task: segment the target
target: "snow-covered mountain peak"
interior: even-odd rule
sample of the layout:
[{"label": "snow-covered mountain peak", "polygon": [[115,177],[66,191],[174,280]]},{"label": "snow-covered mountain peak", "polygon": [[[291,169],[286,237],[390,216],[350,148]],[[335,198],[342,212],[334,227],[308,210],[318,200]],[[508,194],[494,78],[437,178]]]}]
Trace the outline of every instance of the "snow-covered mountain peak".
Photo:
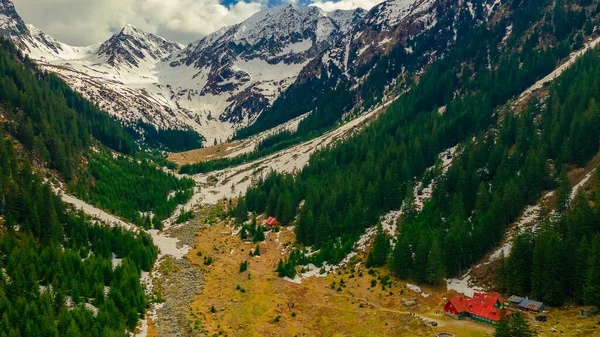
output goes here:
[{"label": "snow-covered mountain peak", "polygon": [[139,67],[142,61],[147,61],[152,62],[161,61],[166,59],[175,52],[182,49],[181,45],[140,29],[128,23],[119,33],[112,36],[109,40],[102,44],[98,50],[97,55],[106,57],[109,65],[117,67],[122,65],[126,65],[130,67]]},{"label": "snow-covered mountain peak", "polygon": [[128,24],[102,44],[86,47],[73,47],[58,41],[34,27],[25,25],[9,0],[0,0],[0,22],[18,48],[38,62],[43,69],[57,74],[75,89],[121,120],[131,124],[141,121],[161,129],[192,129],[203,135],[208,143],[229,138],[235,130],[252,122],[288,87],[295,81],[299,73],[308,63],[351,31],[365,15],[364,10],[326,12],[316,7],[291,4],[266,9],[235,25],[223,28],[185,47]]},{"label": "snow-covered mountain peak", "polygon": [[27,28],[24,22],[18,14],[11,0],[0,0],[0,36],[13,36],[23,34],[27,32]]},{"label": "snow-covered mountain peak", "polygon": [[297,75],[306,64],[337,41],[357,23],[365,14],[365,10],[339,11],[328,13],[315,6],[300,6],[293,3],[281,6],[268,8],[253,15],[241,23],[223,28],[188,46],[170,59],[170,65],[173,71],[182,75],[177,79],[180,84],[187,75],[186,85],[189,89],[179,91],[180,105],[195,110],[198,104],[191,104],[194,100],[207,101],[202,107],[210,106],[210,110],[220,110],[219,119],[223,122],[230,122],[234,124],[248,124],[261,112],[270,105],[273,100],[295,80]]},{"label": "snow-covered mountain peak", "polygon": [[375,14],[371,19],[370,23],[374,23],[380,25],[390,28],[394,27],[400,23],[403,19],[411,13],[415,12],[419,9],[423,10],[429,8],[429,5],[434,1],[430,0],[389,0],[377,5],[374,11]]},{"label": "snow-covered mountain peak", "polygon": [[239,43],[244,42],[254,44],[264,38],[286,36],[294,34],[301,34],[306,30],[313,30],[318,41],[325,41],[330,39],[332,34],[340,33],[345,33],[348,29],[353,19],[356,17],[362,18],[366,12],[362,9],[352,10],[340,10],[328,13],[315,6],[299,6],[295,4],[288,4],[286,5],[269,8],[257,13],[238,25],[233,27],[234,31],[234,40]]},{"label": "snow-covered mountain peak", "polygon": [[146,32],[144,32],[138,29],[138,28],[131,24],[128,24],[124,26],[120,33],[122,35],[131,35],[142,34]]},{"label": "snow-covered mountain peak", "polygon": [[324,13],[337,24],[344,32],[348,32],[354,26],[360,22],[367,13],[367,11],[361,8],[357,8],[354,10],[335,10],[331,12]]}]

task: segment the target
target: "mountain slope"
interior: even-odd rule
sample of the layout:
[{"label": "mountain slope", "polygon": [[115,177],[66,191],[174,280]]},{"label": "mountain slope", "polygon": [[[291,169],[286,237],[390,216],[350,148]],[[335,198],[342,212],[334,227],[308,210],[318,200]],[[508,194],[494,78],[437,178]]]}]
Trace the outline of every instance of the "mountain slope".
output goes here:
[{"label": "mountain slope", "polygon": [[140,63],[144,60],[149,59],[155,62],[163,60],[167,58],[173,53],[181,50],[183,48],[179,44],[171,42],[152,34],[150,34],[138,29],[132,25],[126,25],[119,34],[113,36],[107,41],[100,46],[96,53],[99,56],[107,58],[106,63],[114,67],[118,67],[125,64],[131,67],[140,67]]},{"label": "mountain slope", "polygon": [[308,7],[291,4],[285,6],[266,9],[254,15],[240,24],[224,28],[189,46],[173,59],[171,67],[177,68],[188,67],[193,76],[187,80],[195,82],[202,90],[185,90],[178,92],[178,96],[191,100],[190,104],[180,99],[181,104],[193,109],[195,104],[216,100],[221,103],[224,114],[219,116],[219,120],[241,124],[248,124],[286,88],[294,81],[296,76],[309,61],[336,41],[360,19],[364,11],[360,10],[326,13],[316,7]]},{"label": "mountain slope", "polygon": [[324,12],[318,8],[290,5],[267,9],[256,14],[240,24],[224,28],[182,49],[179,45],[129,25],[101,45],[85,47],[72,47],[59,42],[33,27],[26,27],[9,0],[4,0],[1,10],[3,21],[3,35],[9,36],[21,50],[35,60],[46,70],[56,73],[71,86],[114,116],[132,126],[141,121],[158,129],[194,130],[206,138],[207,143],[228,139],[238,127],[250,124],[286,88],[291,84],[304,66],[358,23],[364,14],[364,10]]},{"label": "mountain slope", "polygon": [[21,54],[11,42],[2,39],[0,47],[0,247],[2,276],[0,280],[1,307],[0,314],[5,318],[0,327],[0,335],[96,336],[107,334],[115,336],[127,336],[137,325],[146,308],[149,299],[139,281],[142,270],[150,272],[158,253],[150,237],[144,233],[131,233],[92,220],[76,210],[67,207],[56,194],[58,190],[54,186],[63,180],[69,182],[82,174],[87,155],[95,149],[110,148],[111,157],[134,153],[138,147],[121,125],[78,95],[54,75],[42,73],[32,62]]},{"label": "mountain slope", "polygon": [[[479,20],[478,9],[471,13],[461,0],[445,4],[461,9],[458,16],[437,16],[452,20],[448,30],[432,31],[433,36],[421,35],[420,39],[431,37],[430,45],[448,46],[448,33],[453,44],[419,74],[418,80],[376,121],[359,134],[334,147],[317,152],[301,172],[293,175],[270,175],[248,190],[245,200],[249,210],[287,220],[296,224],[297,241],[319,252],[308,257],[295,252],[281,263],[281,270],[295,272],[294,265],[310,263],[338,263],[349,254],[355,241],[368,228],[376,224],[380,216],[394,210],[401,210],[392,267],[398,276],[437,285],[445,275],[457,275],[489,250],[501,239],[505,226],[516,219],[522,209],[554,181],[561,166],[582,164],[598,151],[597,129],[598,117],[596,76],[583,72],[581,82],[568,88],[570,81],[560,82],[552,98],[531,103],[521,115],[513,116],[508,108],[514,98],[558,67],[571,53],[583,48],[584,41],[598,38],[593,28],[600,20],[595,4],[582,8],[575,2],[504,3],[497,6],[491,20]],[[415,189],[420,192],[431,183],[434,197],[419,211],[415,204]],[[458,143],[460,157],[445,174],[440,154],[453,152]],[[466,35],[459,24],[470,17],[472,27]],[[565,24],[567,18],[576,18]]]},{"label": "mountain slope", "polygon": [[[368,107],[379,101],[390,90],[397,90],[412,80],[432,62],[444,55],[455,44],[458,37],[464,37],[479,24],[489,19],[500,2],[488,1],[479,2],[424,0],[388,0],[372,8],[361,22],[333,46],[313,60],[303,69],[295,83],[274,102],[273,107],[265,111],[252,126],[238,132],[237,137],[241,138],[270,128],[287,120],[315,109],[313,120],[307,119],[307,132],[331,125],[343,115],[355,108]],[[338,96],[334,89],[340,92],[346,92],[347,97],[341,106],[331,96]]]}]

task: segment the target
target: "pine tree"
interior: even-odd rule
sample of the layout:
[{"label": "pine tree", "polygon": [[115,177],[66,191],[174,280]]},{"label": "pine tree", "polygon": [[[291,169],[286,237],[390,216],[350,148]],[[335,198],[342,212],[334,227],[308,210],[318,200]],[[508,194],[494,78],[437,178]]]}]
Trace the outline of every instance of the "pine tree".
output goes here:
[{"label": "pine tree", "polygon": [[261,245],[257,244],[253,255],[255,256],[259,256],[261,255],[260,246]]},{"label": "pine tree", "polygon": [[372,248],[368,256],[366,267],[368,268],[382,266],[386,263],[387,257],[389,253],[389,246],[390,248],[389,240],[387,236],[383,230],[381,222],[377,226],[377,232],[373,244]]},{"label": "pine tree", "polygon": [[563,168],[560,175],[559,180],[559,184],[557,200],[557,204],[556,208],[558,212],[564,212],[568,208],[570,200],[571,190],[571,186],[568,177],[567,169]]},{"label": "pine tree", "polygon": [[240,198],[234,212],[236,220],[239,223],[243,223],[247,221],[248,219],[248,210],[245,198]]},{"label": "pine tree", "polygon": [[406,237],[402,235],[398,240],[394,249],[393,258],[393,268],[398,278],[403,279],[407,278],[412,272],[413,259],[412,258],[412,253],[410,249],[410,245]]},{"label": "pine tree", "polygon": [[500,313],[500,319],[496,328],[494,332],[493,337],[513,337],[511,334],[510,322],[510,318],[506,314],[506,310],[502,309]]},{"label": "pine tree", "polygon": [[427,270],[427,281],[437,287],[442,282],[445,275],[445,271],[442,252],[439,236],[436,236],[433,240],[430,251],[429,252]]},{"label": "pine tree", "polygon": [[510,337],[533,337],[537,335],[531,328],[527,322],[524,316],[519,312],[515,312],[510,315],[509,323],[510,321]]},{"label": "pine tree", "polygon": [[600,307],[600,234],[597,234],[593,240],[589,250],[590,254],[588,260],[588,265],[585,282],[583,296],[585,304]]}]

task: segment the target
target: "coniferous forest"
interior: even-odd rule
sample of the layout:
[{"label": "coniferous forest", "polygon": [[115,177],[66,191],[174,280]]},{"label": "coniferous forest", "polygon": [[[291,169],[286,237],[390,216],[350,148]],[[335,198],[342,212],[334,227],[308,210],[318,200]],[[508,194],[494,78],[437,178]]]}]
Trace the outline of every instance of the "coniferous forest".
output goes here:
[{"label": "coniferous forest", "polygon": [[75,194],[95,205],[108,210],[114,214],[122,216],[134,223],[148,229],[152,227],[161,228],[161,221],[171,216],[177,206],[190,200],[195,182],[190,178],[178,179],[173,174],[167,173],[145,159],[138,161],[122,156],[113,157],[109,152],[91,156],[88,165],[88,170],[81,175],[76,185],[72,188]]},{"label": "coniferous forest", "polygon": [[92,137],[107,147],[125,154],[135,154],[137,147],[132,137],[123,129],[121,125],[84,98],[70,89],[64,82],[54,75],[37,71],[37,67],[28,58],[21,55],[9,41],[1,41],[0,53],[0,99],[5,119],[11,122],[6,123],[6,130],[16,137],[32,154],[34,162],[56,170],[67,180],[72,178],[79,159],[85,149],[92,145]]},{"label": "coniferous forest", "polygon": [[[204,138],[191,130],[158,130],[142,123],[125,127],[71,89],[56,76],[43,72],[8,41],[0,41],[0,336],[129,336],[144,316],[150,300],[140,281],[143,272],[151,272],[159,253],[145,229],[163,229],[163,222],[173,216],[174,222],[182,225],[201,213],[203,224],[226,225],[235,217],[241,239],[252,245],[241,263],[235,262],[235,275],[252,281],[259,255],[264,260],[274,251],[261,242],[270,240],[268,230],[276,231],[279,242],[279,224],[262,227],[260,215],[273,216],[283,226],[294,226],[296,245],[291,240],[279,244],[288,255],[275,254],[276,274],[295,279],[300,269],[311,263],[322,269],[346,259],[365,230],[373,234],[364,262],[372,277],[381,272],[371,267],[384,267],[400,279],[439,287],[446,278],[459,277],[497,247],[527,207],[535,205],[550,192],[554,194],[552,211],[541,208],[542,222],[515,235],[509,253],[495,261],[495,286],[499,292],[529,296],[554,306],[572,303],[600,307],[600,49],[591,49],[554,80],[527,98],[521,94],[599,36],[600,5],[584,0],[508,0],[493,4],[504,8],[493,20],[483,20],[484,7],[478,3],[457,13],[440,6],[430,8],[439,20],[417,37],[394,36],[404,40],[353,72],[362,80],[356,85],[339,74],[294,83],[249,127],[239,130],[235,138],[247,137],[307,113],[295,132],[285,131],[263,139],[250,154],[183,166],[179,173],[205,173],[254,160],[318,136],[340,124],[344,116],[354,116],[380,104],[385,97],[399,97],[363,130],[313,154],[303,170],[292,174],[266,173],[236,201],[229,199],[226,211],[219,204],[207,212],[187,208],[174,215],[178,205],[188,202],[197,190],[195,179],[179,177],[163,167],[175,169],[162,150],[181,151],[200,147]],[[57,193],[64,185],[70,194],[141,227],[131,231],[101,223],[62,202]],[[496,335],[532,335],[522,315],[503,317]],[[232,193],[250,179],[250,174],[237,181],[230,177],[206,177],[206,186],[231,186]],[[585,189],[572,191],[573,172],[597,167]],[[398,211],[397,234],[390,238],[381,217],[391,211]],[[203,268],[220,266],[219,247],[210,242],[215,256],[204,255]],[[371,282],[372,293],[378,280],[385,292],[391,273]],[[430,198],[420,204],[415,198],[429,186]],[[281,314],[269,320],[269,325],[281,321]],[[217,237],[235,235],[232,228]],[[197,318],[190,305],[188,314]]]},{"label": "coniferous forest", "polygon": [[[358,236],[378,221],[379,216],[388,211],[401,208],[400,231],[388,262],[399,277],[437,284],[445,277],[457,276],[499,243],[507,226],[516,220],[526,205],[535,203],[543,191],[558,188],[569,168],[584,165],[599,149],[598,127],[600,114],[596,106],[600,93],[597,83],[600,69],[599,50],[589,53],[550,86],[548,99],[533,102],[515,114],[506,103],[549,72],[572,51],[583,47],[583,39],[593,31],[585,28],[597,20],[598,6],[573,2],[537,2],[522,6],[519,1],[512,1],[513,10],[504,21],[478,26],[456,43],[456,47],[442,59],[433,63],[420,78],[418,83],[391,105],[387,112],[360,134],[333,148],[322,150],[311,158],[309,165],[297,175],[272,174],[247,192],[245,203],[250,211],[277,216],[283,224],[290,223],[298,215],[296,230],[298,242],[321,250],[308,259],[299,254],[292,254],[277,270],[287,271],[294,265],[307,263],[338,262],[349,252]],[[414,186],[433,170],[440,172],[438,154],[461,143],[449,172],[434,181],[433,196],[420,213],[414,209]],[[548,284],[527,279],[517,288],[507,280],[506,288],[539,295],[548,289],[535,288],[535,284]],[[505,33],[509,17],[512,21],[512,32],[505,48],[497,48]],[[540,248],[528,258],[538,258],[541,265],[556,255],[542,256],[549,250]],[[571,294],[563,291],[571,284],[566,280],[559,285],[564,298],[548,299],[550,303],[560,303]],[[590,243],[599,229],[591,224],[585,239]],[[553,240],[569,240],[567,230]],[[582,239],[581,235],[571,239],[574,246]],[[587,276],[596,269],[583,268]],[[505,272],[511,272],[509,256]],[[302,200],[304,204],[297,214],[297,207]],[[445,112],[439,113],[439,107],[446,107]]]},{"label": "coniferous forest", "polygon": [[130,155],[137,154],[137,146],[122,126],[77,94],[55,76],[42,73],[10,43],[3,41],[0,47],[0,111],[2,115],[0,130],[0,245],[2,272],[0,276],[0,336],[124,336],[138,324],[149,304],[139,280],[142,271],[150,271],[158,254],[151,238],[143,233],[135,234],[93,222],[84,215],[65,206],[46,181],[54,179],[49,173],[36,173],[43,168],[54,170],[65,181],[77,181],[85,169],[80,164],[92,146],[102,147]]},{"label": "coniferous forest", "polygon": [[[0,221],[3,225],[0,237],[0,244],[2,273],[0,279],[0,336],[126,336],[127,329],[133,329],[144,314],[148,303],[139,281],[141,270],[149,271],[154,263],[157,253],[150,237],[144,234],[135,234],[92,223],[83,214],[69,210],[43,181],[38,174],[33,173],[27,158],[20,158],[10,140],[3,139],[0,143]],[[121,264],[113,269],[112,258],[122,259]]]}]

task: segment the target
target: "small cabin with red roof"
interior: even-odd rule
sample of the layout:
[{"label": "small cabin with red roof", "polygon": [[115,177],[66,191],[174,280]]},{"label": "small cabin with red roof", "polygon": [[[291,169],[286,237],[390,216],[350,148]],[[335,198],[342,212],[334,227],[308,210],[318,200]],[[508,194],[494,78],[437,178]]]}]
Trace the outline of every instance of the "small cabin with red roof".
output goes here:
[{"label": "small cabin with red roof", "polygon": [[265,223],[267,227],[271,228],[276,227],[277,227],[281,226],[280,222],[278,222],[276,218],[269,216],[271,217],[268,217]]},{"label": "small cabin with red roof", "polygon": [[[444,307],[445,314],[456,319],[470,318],[477,321],[489,324],[496,324],[500,319],[500,313],[502,306],[502,299],[499,293],[488,293],[490,294],[480,293],[475,293],[472,299],[457,295],[449,300]],[[511,314],[510,312],[506,312],[507,316]]]}]

